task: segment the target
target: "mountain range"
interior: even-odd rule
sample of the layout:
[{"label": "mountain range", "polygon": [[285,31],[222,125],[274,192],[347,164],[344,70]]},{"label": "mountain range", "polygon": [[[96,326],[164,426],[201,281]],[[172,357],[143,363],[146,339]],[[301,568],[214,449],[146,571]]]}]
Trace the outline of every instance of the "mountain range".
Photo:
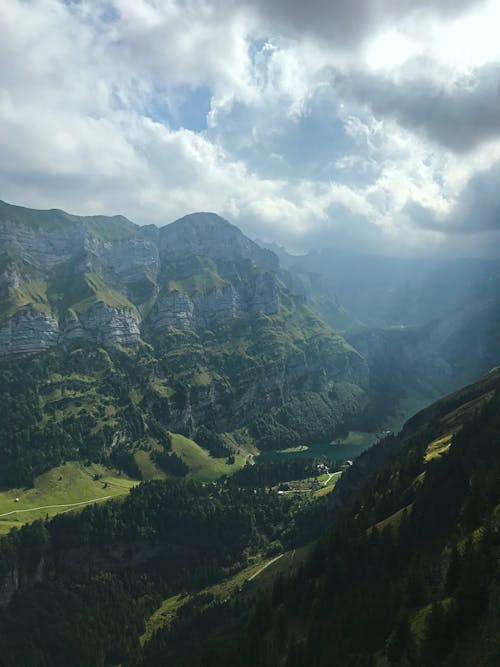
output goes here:
[{"label": "mountain range", "polygon": [[[488,371],[498,361],[500,308],[500,263],[465,261],[445,264],[343,255],[335,252],[295,257],[276,247],[279,255],[244,236],[238,228],[213,213],[194,213],[162,227],[136,225],[122,216],[74,216],[59,210],[41,211],[0,203],[0,370],[3,376],[1,405],[9,407],[9,420],[0,420],[4,435],[0,465],[6,479],[29,479],[66,456],[87,455],[93,460],[104,460],[116,446],[132,452],[145,446],[162,446],[162,428],[192,436],[201,425],[226,436],[227,450],[282,449],[310,439],[325,441],[353,428],[365,431],[400,423],[420,406]],[[27,420],[24,416],[29,389],[37,398]],[[80,437],[90,420],[93,424],[92,439]],[[36,355],[39,372],[34,373],[30,355]],[[38,441],[54,443],[39,448]]]},{"label": "mountain range", "polygon": [[[213,213],[194,213],[162,227],[136,225],[122,216],[74,216],[58,210],[39,211],[0,202],[0,531],[0,589],[0,654],[6,667],[95,667],[154,667],[168,663],[186,667],[327,667],[413,667],[496,666],[500,653],[498,615],[500,370],[500,290],[500,263],[476,260],[399,260],[327,251],[296,257],[250,240],[237,227]],[[354,461],[339,460],[343,440],[361,442]]]},{"label": "mountain range", "polygon": [[[329,327],[309,305],[305,296],[289,287],[280,274],[278,258],[243,235],[235,226],[212,213],[195,213],[163,227],[140,227],[121,217],[76,217],[60,211],[38,211],[2,204],[0,208],[1,273],[0,278],[0,372],[2,376],[2,404],[8,412],[0,422],[4,437],[0,455],[0,467],[6,479],[28,479],[60,461],[61,456],[103,460],[114,448],[133,450],[144,446],[163,447],[165,429],[192,436],[201,425],[221,434],[229,433],[228,452],[233,450],[235,436],[238,444],[278,449],[296,445],[303,438],[327,438],[361,420],[370,408],[369,369],[365,359],[339,334]],[[92,422],[92,437],[82,437]]]}]

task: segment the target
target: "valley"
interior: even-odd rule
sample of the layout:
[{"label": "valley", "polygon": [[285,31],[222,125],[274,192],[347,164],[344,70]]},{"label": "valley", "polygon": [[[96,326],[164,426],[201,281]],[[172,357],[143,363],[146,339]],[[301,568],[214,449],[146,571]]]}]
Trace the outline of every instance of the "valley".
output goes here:
[{"label": "valley", "polygon": [[[162,227],[138,226],[122,217],[76,216],[58,210],[40,211],[0,203],[0,654],[7,657],[6,666],[153,667],[169,663],[184,667],[324,667],[335,654],[341,666],[376,667],[408,666],[453,665],[462,651],[483,667],[495,660],[496,564],[498,553],[498,433],[499,361],[497,263],[461,263],[442,269],[431,262],[406,292],[394,292],[394,284],[408,281],[418,265],[365,257],[365,272],[349,273],[358,260],[329,262],[324,255],[295,257],[259,246],[229,222],[212,213],[194,213]],[[485,642],[468,614],[469,606],[493,639]],[[442,286],[442,304],[428,300],[430,284]],[[481,595],[472,594],[470,568],[476,573]],[[32,638],[25,642],[25,624],[32,628]],[[469,639],[464,648],[457,628]],[[449,273],[461,276],[450,285]]]},{"label": "valley", "polygon": [[500,667],[500,39],[500,2],[493,0],[313,0],[306,2],[279,0],[0,0],[0,667]]}]

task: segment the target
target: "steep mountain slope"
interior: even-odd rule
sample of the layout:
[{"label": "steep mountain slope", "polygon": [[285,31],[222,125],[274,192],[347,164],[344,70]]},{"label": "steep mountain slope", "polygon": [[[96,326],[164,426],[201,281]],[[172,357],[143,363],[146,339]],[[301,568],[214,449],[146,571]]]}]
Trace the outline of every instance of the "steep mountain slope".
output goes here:
[{"label": "steep mountain slope", "polygon": [[281,280],[277,257],[245,237],[236,227],[212,213],[195,213],[160,229],[139,227],[123,218],[75,217],[60,211],[37,211],[1,204],[0,209],[0,238],[3,252],[0,262],[0,434],[0,471],[4,483],[21,483],[68,457],[104,461],[117,453],[168,447],[167,430],[192,435],[202,425],[216,432],[236,432],[239,444],[224,450],[229,456],[235,447],[283,448],[307,438],[327,437],[362,419],[369,403],[367,367],[363,357],[321,320],[304,299]]},{"label": "steep mountain slope", "polygon": [[[319,543],[310,561],[293,579],[277,582],[271,597],[258,603],[254,616],[240,638],[239,650],[210,653],[202,665],[274,666],[325,665],[343,665],[490,666],[498,664],[500,656],[499,608],[500,504],[500,370],[495,370],[477,383],[439,401],[410,420],[398,438],[391,437],[367,452],[345,473],[333,492],[337,508],[331,529]],[[140,664],[161,665],[160,654],[148,655]]]}]

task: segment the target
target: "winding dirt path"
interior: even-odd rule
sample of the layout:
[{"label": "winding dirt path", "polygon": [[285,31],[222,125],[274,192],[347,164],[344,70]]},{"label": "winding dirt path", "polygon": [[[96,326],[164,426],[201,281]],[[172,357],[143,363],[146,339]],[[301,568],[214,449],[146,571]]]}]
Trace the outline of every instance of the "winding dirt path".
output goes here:
[{"label": "winding dirt path", "polygon": [[40,510],[56,508],[63,508],[74,507],[109,499],[113,497],[109,495],[107,496],[93,499],[74,503],[62,504],[56,504],[37,507],[25,509],[17,509],[1,514],[0,513],[0,518],[11,515],[17,513],[22,513],[35,511]]},{"label": "winding dirt path", "polygon": [[258,571],[248,578],[248,581],[252,581],[255,578],[260,574],[268,567],[284,556],[284,554],[282,553],[270,561],[261,568]]}]

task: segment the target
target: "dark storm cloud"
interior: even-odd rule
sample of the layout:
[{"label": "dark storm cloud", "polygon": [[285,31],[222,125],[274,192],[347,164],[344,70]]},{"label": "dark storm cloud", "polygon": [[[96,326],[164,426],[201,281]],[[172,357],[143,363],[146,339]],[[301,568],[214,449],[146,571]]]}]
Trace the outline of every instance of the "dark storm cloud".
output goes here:
[{"label": "dark storm cloud", "polygon": [[410,15],[427,14],[445,17],[456,16],[466,9],[475,6],[482,5],[483,1],[473,0],[308,0],[272,0],[250,0],[244,4],[258,9],[267,19],[300,34],[308,33],[321,38],[337,48],[347,48],[356,47],[374,32]]},{"label": "dark storm cloud", "polygon": [[[378,75],[360,72],[350,78],[337,78],[333,85],[347,96],[351,96],[370,106],[376,115],[391,116],[408,129],[426,134],[429,138],[456,152],[466,152],[482,142],[500,135],[500,62],[485,65],[473,71],[470,76],[458,80],[452,85],[431,80],[425,74],[419,74],[396,81],[388,77],[384,78]],[[432,68],[432,63],[427,63],[428,67]]]},{"label": "dark storm cloud", "polygon": [[495,231],[500,231],[500,162],[497,162],[491,169],[475,173],[461,192],[455,205],[445,218],[438,218],[431,210],[413,202],[407,204],[404,211],[413,221],[417,225],[423,229],[442,231],[446,233],[473,234]]}]

